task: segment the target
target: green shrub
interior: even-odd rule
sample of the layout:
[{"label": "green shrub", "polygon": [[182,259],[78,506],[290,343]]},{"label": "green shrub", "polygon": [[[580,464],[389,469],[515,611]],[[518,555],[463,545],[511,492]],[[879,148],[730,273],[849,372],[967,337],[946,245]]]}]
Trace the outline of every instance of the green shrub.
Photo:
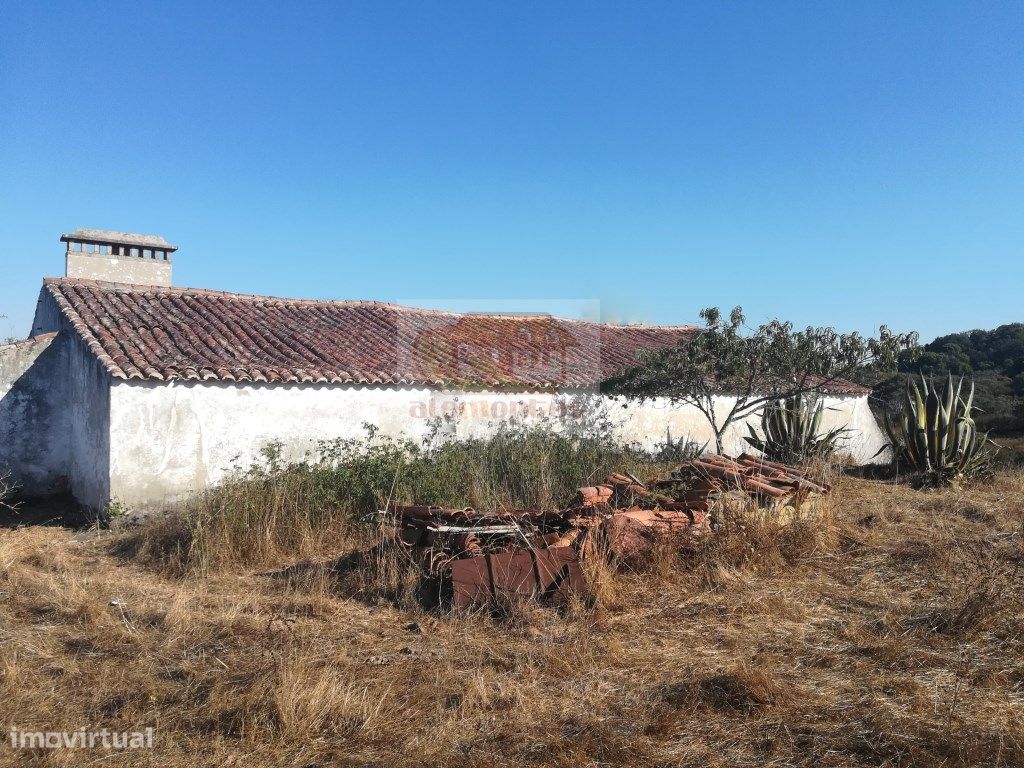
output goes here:
[{"label": "green shrub", "polygon": [[393,501],[492,510],[523,508],[556,509],[572,504],[578,487],[599,482],[613,469],[625,468],[640,471],[654,460],[638,449],[620,446],[601,435],[556,434],[544,426],[530,427],[509,423],[490,438],[442,443],[430,437],[422,442],[385,437],[368,425],[366,439],[346,439],[324,442],[309,461],[282,464],[280,446],[270,444],[264,451],[264,463],[237,473],[234,478],[194,498],[183,514],[190,529],[189,564],[204,567],[223,562],[259,562],[280,553],[295,556],[318,550]]}]

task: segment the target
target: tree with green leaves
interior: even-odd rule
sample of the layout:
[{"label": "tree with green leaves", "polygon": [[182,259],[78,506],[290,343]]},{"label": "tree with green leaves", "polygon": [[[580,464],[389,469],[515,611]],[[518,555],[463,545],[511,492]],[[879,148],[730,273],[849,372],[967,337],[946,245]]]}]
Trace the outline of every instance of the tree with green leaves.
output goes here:
[{"label": "tree with green leaves", "polygon": [[877,384],[874,388],[873,404],[880,416],[885,412],[895,414],[903,407],[908,386],[921,375],[942,378],[968,376],[975,386],[974,418],[980,431],[1006,435],[1024,431],[1024,323],[1011,323],[989,330],[972,330],[944,335],[922,346],[918,357],[901,355],[899,373]]},{"label": "tree with green leaves", "polygon": [[768,404],[806,394],[827,392],[832,385],[853,379],[863,384],[865,377],[883,376],[895,370],[901,353],[912,353],[917,347],[917,333],[895,334],[882,325],[877,338],[867,338],[857,333],[842,334],[828,327],[809,327],[797,332],[791,323],[774,320],[751,330],[746,326],[743,310],[737,306],[726,319],[718,308],[706,308],[700,314],[706,326],[683,339],[678,345],[644,353],[638,365],[621,371],[603,384],[604,392],[644,399],[664,397],[676,404],[691,404],[703,414],[713,430],[717,452],[723,452],[723,436],[731,424],[759,412]]}]

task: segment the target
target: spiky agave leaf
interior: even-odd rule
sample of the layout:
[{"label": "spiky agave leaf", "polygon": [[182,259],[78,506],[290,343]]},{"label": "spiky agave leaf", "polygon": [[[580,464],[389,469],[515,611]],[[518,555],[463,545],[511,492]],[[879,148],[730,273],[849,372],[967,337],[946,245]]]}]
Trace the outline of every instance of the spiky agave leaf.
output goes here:
[{"label": "spiky agave leaf", "polygon": [[974,384],[972,380],[966,400],[963,395],[963,376],[955,383],[950,374],[942,388],[922,376],[919,387],[916,381],[909,380],[902,410],[895,419],[885,413],[885,427],[896,460],[907,464],[931,482],[944,484],[957,482],[984,469],[994,454],[987,434],[978,434],[973,417]]},{"label": "spiky agave leaf", "polygon": [[771,403],[761,412],[761,436],[748,424],[749,436],[744,438],[748,443],[771,459],[786,462],[799,462],[816,455],[825,455],[834,451],[839,443],[851,431],[844,426],[835,428],[823,433],[821,427],[825,403],[820,398],[804,395],[799,395]]}]

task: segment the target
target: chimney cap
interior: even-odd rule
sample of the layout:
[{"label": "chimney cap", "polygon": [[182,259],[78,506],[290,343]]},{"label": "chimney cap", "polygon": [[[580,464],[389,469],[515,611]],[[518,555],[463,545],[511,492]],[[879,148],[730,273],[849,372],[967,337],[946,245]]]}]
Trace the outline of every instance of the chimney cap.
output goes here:
[{"label": "chimney cap", "polygon": [[85,228],[79,228],[68,234],[63,234],[60,239],[61,242],[67,242],[80,241],[89,243],[130,245],[134,246],[156,248],[170,252],[176,251],[178,247],[171,244],[162,237],[153,235],[138,234]]}]

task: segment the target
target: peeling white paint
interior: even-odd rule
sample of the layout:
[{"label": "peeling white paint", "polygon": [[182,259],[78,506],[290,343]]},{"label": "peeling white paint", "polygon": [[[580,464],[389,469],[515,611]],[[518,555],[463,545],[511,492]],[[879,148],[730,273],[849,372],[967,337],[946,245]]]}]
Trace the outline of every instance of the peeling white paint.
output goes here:
[{"label": "peeling white paint", "polygon": [[[358,439],[366,436],[364,424],[372,424],[384,435],[421,440],[434,428],[434,417],[442,420],[441,436],[450,440],[491,435],[510,415],[532,424],[546,419],[555,430],[566,426],[565,408],[572,398],[551,394],[480,392],[445,392],[423,388],[290,385],[245,385],[222,383],[186,383],[116,382],[110,389],[110,494],[137,508],[169,504],[223,479],[234,470],[260,462],[260,451],[271,442],[282,443],[284,461],[306,459],[320,442],[337,438]],[[673,439],[686,438],[703,444],[713,438],[705,418],[694,408],[673,406],[663,399],[644,403],[602,397],[600,403],[618,440],[653,448],[670,433]],[[855,461],[866,463],[886,442],[868,407],[866,396],[827,398],[826,426],[850,425],[857,433],[845,447]],[[746,427],[736,423],[725,435],[726,450],[738,454],[749,447],[742,439]],[[721,408],[730,405],[723,397]]]},{"label": "peeling white paint", "polygon": [[66,256],[66,276],[70,277],[138,285],[171,286],[172,266],[171,261],[158,261],[154,259],[144,259],[133,257],[105,256],[91,253],[73,252],[69,250]]}]

